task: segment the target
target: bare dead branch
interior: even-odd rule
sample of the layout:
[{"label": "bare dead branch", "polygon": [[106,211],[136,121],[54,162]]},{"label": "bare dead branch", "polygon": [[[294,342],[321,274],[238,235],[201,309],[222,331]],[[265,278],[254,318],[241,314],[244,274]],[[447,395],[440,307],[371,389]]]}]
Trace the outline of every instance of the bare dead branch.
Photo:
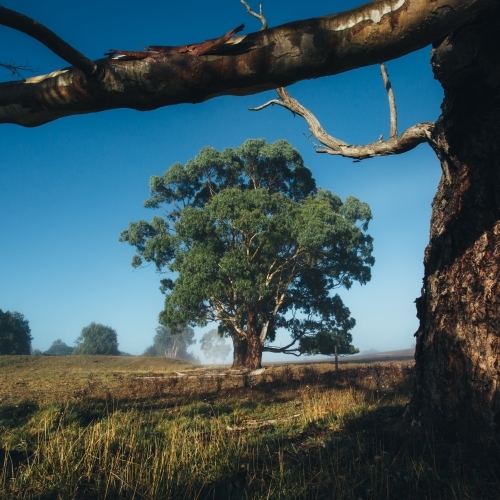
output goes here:
[{"label": "bare dead branch", "polygon": [[0,5],[0,24],[15,29],[24,33],[39,41],[64,60],[82,71],[85,75],[90,76],[94,75],[100,66],[86,57],[63,40],[60,37],[40,23],[29,17],[4,7]]},{"label": "bare dead branch", "polygon": [[397,114],[394,93],[388,75],[386,68],[384,63],[380,63],[380,67],[385,88],[387,92],[389,104],[390,114],[390,138],[397,138]]},{"label": "bare dead branch", "polygon": [[[296,100],[292,98],[284,88],[277,88],[277,92],[280,99],[272,100],[256,108],[251,108],[252,111],[257,111],[274,104],[284,107],[293,113],[301,116],[308,123],[310,132],[324,147],[316,146],[316,152],[342,156],[352,158],[358,160],[379,156],[384,156],[403,153],[412,149],[422,143],[431,141],[431,133],[434,127],[434,123],[426,122],[418,124],[407,129],[400,137],[392,136],[386,141],[381,141],[359,146],[349,144],[333,137],[326,132],[313,114]],[[393,116],[391,108],[391,134],[396,130],[395,123],[395,113]],[[392,126],[393,120],[394,115],[394,130]]]},{"label": "bare dead branch", "polygon": [[250,5],[244,0],[240,0],[241,3],[246,7],[247,11],[247,13],[255,17],[261,21],[262,25],[261,30],[265,30],[268,26],[267,21],[263,15],[262,4],[260,4],[260,13],[258,14],[252,10],[251,9]]}]

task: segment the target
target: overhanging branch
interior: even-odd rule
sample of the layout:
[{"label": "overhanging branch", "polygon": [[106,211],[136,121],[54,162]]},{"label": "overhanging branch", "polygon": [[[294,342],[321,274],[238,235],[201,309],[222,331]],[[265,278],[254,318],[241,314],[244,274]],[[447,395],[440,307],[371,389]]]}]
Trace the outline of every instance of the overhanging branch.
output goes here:
[{"label": "overhanging branch", "polygon": [[[152,53],[139,60],[107,59],[84,63],[86,59],[50,31],[45,40],[39,25],[32,25],[32,31],[21,29],[32,36],[39,37],[47,46],[80,69],[70,68],[35,78],[0,84],[0,123],[12,123],[28,126],[36,126],[66,116],[126,107],[143,111],[180,103],[195,103],[223,95],[248,95],[289,85],[300,80],[336,74],[356,68],[386,61],[419,49],[445,36],[483,9],[496,5],[497,0],[380,0],[340,14],[294,22],[228,40],[214,52],[202,53],[172,51]],[[405,132],[398,140],[402,151],[427,131],[424,123],[418,130]],[[11,23],[2,19],[3,24],[13,27],[20,15],[2,7],[0,13],[11,15]],[[102,66],[102,80],[87,77],[97,68]],[[58,48],[60,40],[68,50]],[[373,145],[380,155],[381,146]]]}]

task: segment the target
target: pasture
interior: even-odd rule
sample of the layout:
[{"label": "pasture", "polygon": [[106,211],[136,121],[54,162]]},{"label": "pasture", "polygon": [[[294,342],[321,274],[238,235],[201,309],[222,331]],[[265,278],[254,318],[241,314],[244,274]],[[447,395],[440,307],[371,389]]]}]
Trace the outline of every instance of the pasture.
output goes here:
[{"label": "pasture", "polygon": [[139,357],[71,356],[63,357],[1,356],[0,367],[0,497],[7,499],[262,499],[500,499],[498,448],[448,444],[430,429],[418,429],[402,419],[412,382],[412,362],[391,362],[360,365],[343,364],[337,372],[331,364],[272,365],[256,375],[238,373],[227,369],[187,364],[179,360]]}]

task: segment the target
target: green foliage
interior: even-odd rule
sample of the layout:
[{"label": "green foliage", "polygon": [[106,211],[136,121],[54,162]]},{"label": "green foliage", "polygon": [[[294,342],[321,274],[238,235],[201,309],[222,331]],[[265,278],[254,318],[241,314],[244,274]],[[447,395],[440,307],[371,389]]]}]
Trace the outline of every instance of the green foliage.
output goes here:
[{"label": "green foliage", "polygon": [[221,337],[216,329],[212,329],[204,334],[200,341],[201,349],[206,357],[216,363],[219,358],[222,364],[231,351],[231,347],[228,345],[223,337]]},{"label": "green foliage", "polygon": [[188,326],[178,327],[171,329],[160,324],[156,329],[156,334],[153,341],[153,345],[147,348],[144,353],[145,356],[164,356],[170,358],[177,358],[192,362],[200,362],[192,353],[186,351],[188,347],[197,342],[194,338],[194,330]]},{"label": "green foliage", "polygon": [[116,331],[111,327],[93,322],[85,328],[83,328],[80,335],[75,342],[77,345],[72,354],[79,355],[120,355],[118,348],[117,335]]},{"label": "green foliage", "polygon": [[57,340],[53,342],[50,348],[44,352],[44,354],[49,355],[69,355],[73,353],[74,349],[73,347],[69,346],[62,341],[61,339],[57,339]]},{"label": "green foliage", "polygon": [[299,341],[299,350],[302,352],[313,355],[318,354],[330,355],[335,353],[335,347],[337,347],[337,353],[340,355],[350,355],[359,353],[359,349],[356,348],[351,344],[352,340],[352,336],[350,333],[342,331],[319,331],[315,336],[304,336]]},{"label": "green foliage", "polygon": [[15,311],[11,312],[9,311],[3,312],[0,308],[0,355],[23,355],[31,353],[31,344],[32,338],[29,323],[21,313]]},{"label": "green foliage", "polygon": [[[318,332],[331,332],[335,339],[344,336],[343,343],[351,343],[347,335],[355,323],[338,295],[331,294],[336,287],[349,288],[354,281],[365,283],[371,278],[370,267],[374,262],[372,255],[372,238],[366,233],[371,216],[369,206],[351,196],[344,201],[329,191],[317,188],[299,153],[284,140],[267,145],[264,140],[248,140],[240,147],[219,152],[212,148],[204,148],[197,157],[185,165],[175,164],[161,176],[153,176],[150,181],[151,198],[144,203],[147,208],[163,208],[166,217],[154,216],[150,223],[143,220],[129,225],[120,238],[138,249],[131,265],[138,267],[145,261],[154,263],[158,271],[169,271],[176,274],[176,279],[162,279],[162,290],[166,295],[164,310],[160,314],[160,322],[171,327],[188,324],[203,326],[212,320],[220,323],[220,332],[234,337],[265,336],[265,351],[311,354],[316,353],[330,354],[331,342],[314,340]],[[270,346],[279,327],[289,330],[293,342],[284,348]]]}]

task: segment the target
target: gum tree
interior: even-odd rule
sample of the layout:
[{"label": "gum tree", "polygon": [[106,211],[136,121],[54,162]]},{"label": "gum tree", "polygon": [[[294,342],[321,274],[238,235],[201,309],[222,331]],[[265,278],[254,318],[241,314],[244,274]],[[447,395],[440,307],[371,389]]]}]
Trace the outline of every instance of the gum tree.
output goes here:
[{"label": "gum tree", "polygon": [[[263,351],[303,354],[329,344],[313,342],[319,332],[341,338],[344,343],[350,344],[350,331],[355,323],[339,296],[331,293],[337,287],[349,288],[354,280],[364,284],[370,279],[372,240],[366,233],[371,216],[369,206],[350,196],[343,202],[329,191],[316,188],[314,180],[298,152],[283,140],[267,145],[264,140],[248,140],[241,147],[220,152],[205,147],[196,158],[185,165],[175,164],[160,177],[152,177],[150,183],[152,197],[144,203],[147,208],[163,208],[166,218],[155,216],[150,223],[143,220],[130,224],[120,237],[137,248],[132,264],[139,267],[143,261],[154,262],[158,271],[167,270],[176,274],[176,279],[162,279],[162,287],[166,295],[165,306],[159,317],[161,323],[171,328],[187,324],[204,326],[209,322],[219,322],[219,330],[232,338],[234,348],[233,367],[259,368]],[[286,346],[271,346],[280,327],[289,331],[293,340]]]}]

